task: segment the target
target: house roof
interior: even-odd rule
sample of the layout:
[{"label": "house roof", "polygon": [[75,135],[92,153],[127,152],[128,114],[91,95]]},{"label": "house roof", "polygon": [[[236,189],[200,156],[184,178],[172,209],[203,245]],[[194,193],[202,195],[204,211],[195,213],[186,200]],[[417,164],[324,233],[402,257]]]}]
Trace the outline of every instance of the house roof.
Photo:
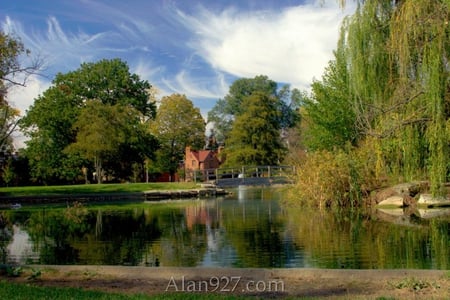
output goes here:
[{"label": "house roof", "polygon": [[195,151],[191,150],[192,155],[200,162],[203,162],[207,159],[209,155],[213,153],[213,151],[211,150],[203,150]]}]

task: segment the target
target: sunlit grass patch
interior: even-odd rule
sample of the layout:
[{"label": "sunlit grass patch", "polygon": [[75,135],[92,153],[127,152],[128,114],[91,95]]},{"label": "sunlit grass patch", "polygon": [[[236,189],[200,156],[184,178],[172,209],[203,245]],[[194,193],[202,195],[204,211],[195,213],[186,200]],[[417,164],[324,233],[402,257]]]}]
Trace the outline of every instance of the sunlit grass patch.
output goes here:
[{"label": "sunlit grass patch", "polygon": [[65,195],[88,194],[115,193],[131,193],[142,192],[150,190],[165,190],[188,189],[196,188],[198,184],[190,182],[175,182],[173,183],[134,183],[112,184],[94,184],[72,185],[48,186],[37,186],[15,187],[4,187],[0,188],[0,196],[24,196]]}]

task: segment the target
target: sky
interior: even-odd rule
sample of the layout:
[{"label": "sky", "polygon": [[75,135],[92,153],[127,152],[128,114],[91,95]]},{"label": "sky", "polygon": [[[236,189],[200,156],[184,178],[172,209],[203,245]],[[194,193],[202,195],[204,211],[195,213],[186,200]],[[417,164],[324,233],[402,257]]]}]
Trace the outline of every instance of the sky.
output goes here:
[{"label": "sky", "polygon": [[3,31],[18,36],[34,57],[40,57],[45,63],[42,74],[29,79],[26,86],[10,90],[8,97],[10,103],[25,113],[35,98],[47,89],[57,73],[65,73],[78,69],[82,63],[108,59],[119,58],[127,63],[131,72],[135,73],[158,89],[160,97],[176,93],[185,94],[205,117],[216,101],[226,95],[231,84],[238,78],[251,78],[264,74],[281,85],[288,84],[293,88],[308,90],[313,79],[320,79],[329,60],[333,59],[333,51],[336,47],[339,30],[343,18],[354,11],[354,6],[349,0],[346,9],[340,8],[336,0],[126,0],[4,0],[0,3],[0,25]]}]

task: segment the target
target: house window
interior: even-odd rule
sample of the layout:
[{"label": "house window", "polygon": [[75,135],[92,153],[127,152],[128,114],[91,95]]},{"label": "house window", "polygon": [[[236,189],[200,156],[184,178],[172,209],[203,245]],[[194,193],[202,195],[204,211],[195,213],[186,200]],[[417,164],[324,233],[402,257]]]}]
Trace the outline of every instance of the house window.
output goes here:
[{"label": "house window", "polygon": [[195,160],[192,160],[192,167],[195,167]]}]

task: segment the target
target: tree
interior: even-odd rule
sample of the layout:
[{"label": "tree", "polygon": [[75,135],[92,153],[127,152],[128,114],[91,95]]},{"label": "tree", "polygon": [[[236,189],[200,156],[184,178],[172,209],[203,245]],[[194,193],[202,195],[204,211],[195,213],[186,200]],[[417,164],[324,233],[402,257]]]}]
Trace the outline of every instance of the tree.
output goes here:
[{"label": "tree", "polygon": [[15,131],[18,125],[20,117],[20,112],[18,109],[11,107],[8,103],[0,104],[0,151],[6,153],[10,153],[14,152],[13,140],[12,135]]},{"label": "tree", "polygon": [[155,120],[150,125],[151,132],[157,137],[161,148],[157,151],[158,163],[163,171],[169,171],[172,181],[181,161],[183,160],[186,146],[190,146],[195,149],[203,148],[205,144],[205,123],[199,109],[194,107],[192,101],[188,99],[185,95],[174,94],[162,98]]},{"label": "tree", "polygon": [[[26,154],[29,159],[32,177],[45,183],[72,182],[80,175],[82,167],[85,162],[83,158],[71,152],[64,151],[68,146],[76,141],[77,129],[74,125],[83,109],[92,99],[111,106],[118,104],[134,108],[142,122],[154,117],[156,108],[154,102],[149,100],[150,83],[140,80],[136,74],[130,74],[127,64],[118,59],[104,60],[94,63],[83,63],[79,69],[65,74],[58,74],[54,80],[52,86],[36,99],[21,122],[22,128],[30,138],[27,144]],[[135,139],[134,145],[127,145],[136,149],[136,140],[142,141],[141,137],[136,136],[137,133],[142,133],[142,129],[130,132]],[[116,161],[128,161],[128,156],[122,151],[122,157],[116,157]],[[142,145],[142,148],[154,149],[154,145]],[[145,142],[152,142],[151,138]]]},{"label": "tree", "polygon": [[3,167],[3,172],[2,176],[4,183],[5,181],[6,186],[9,186],[11,182],[15,179],[16,176],[15,171],[13,165],[13,159],[11,158],[9,158]]},{"label": "tree", "polygon": [[322,77],[322,81],[314,81],[312,85],[312,97],[305,97],[302,107],[303,109],[303,123],[307,126],[307,130],[303,131],[305,147],[309,150],[332,150],[336,148],[344,148],[347,144],[356,145],[359,137],[359,132],[356,122],[356,114],[349,86],[349,77],[344,48],[338,45],[338,49],[334,52],[335,60],[330,61]]},{"label": "tree", "polygon": [[28,76],[35,74],[39,71],[42,66],[42,61],[39,59],[32,60],[29,65],[24,66],[20,60],[19,57],[23,55],[30,56],[30,51],[26,49],[20,39],[11,35],[1,32],[0,33],[0,102],[5,102],[8,89],[13,86],[25,86]]},{"label": "tree", "polygon": [[245,112],[242,104],[245,98],[250,96],[255,93],[261,93],[276,98],[277,102],[275,109],[281,112],[279,115],[279,121],[282,128],[288,128],[294,125],[297,120],[295,111],[297,107],[299,92],[295,89],[291,92],[289,86],[284,86],[278,91],[278,84],[266,76],[260,75],[253,78],[242,78],[237,80],[230,86],[228,94],[222,99],[219,99],[208,115],[208,121],[214,124],[216,136],[219,143],[223,143],[228,137],[236,117]]},{"label": "tree", "polygon": [[12,152],[12,134],[16,129],[18,124],[20,112],[8,103],[7,98],[8,90],[14,86],[25,86],[28,76],[35,74],[38,72],[42,65],[42,61],[37,59],[28,65],[23,65],[19,58],[24,55],[28,56],[31,52],[26,49],[20,39],[0,31],[0,150],[7,152]]},{"label": "tree", "polygon": [[[103,163],[113,157],[119,152],[120,146],[128,142],[128,137],[132,135],[133,127],[139,126],[138,113],[131,107],[118,104],[114,105],[106,104],[96,100],[90,100],[82,110],[73,126],[77,133],[75,142],[71,144],[65,149],[67,152],[78,153],[84,158],[90,161],[93,161],[96,175],[97,182],[101,183],[104,172]],[[134,122],[130,121],[134,118]]]},{"label": "tree", "polygon": [[257,92],[252,94],[244,99],[241,105],[244,112],[237,117],[230,132],[229,137],[226,141],[226,146],[224,152],[226,156],[225,164],[229,166],[246,165],[278,165],[282,159],[285,149],[281,140],[279,116],[280,112],[277,109],[277,99],[266,94]]},{"label": "tree", "polygon": [[[311,122],[309,135],[315,137],[315,147],[325,149],[341,148],[346,143],[355,146],[346,150],[356,161],[360,153],[372,154],[365,164],[371,162],[376,178],[388,176],[394,181],[430,179],[433,194],[443,193],[444,182],[448,180],[450,162],[448,133],[450,129],[450,87],[448,62],[450,58],[449,22],[450,6],[448,1],[417,1],[411,0],[391,1],[367,0],[357,1],[359,5],[354,15],[346,19],[343,24],[335,61],[331,62],[322,81],[313,85],[313,100],[305,106],[305,119]],[[339,131],[333,130],[334,125]],[[324,143],[319,142],[324,137]]]}]

